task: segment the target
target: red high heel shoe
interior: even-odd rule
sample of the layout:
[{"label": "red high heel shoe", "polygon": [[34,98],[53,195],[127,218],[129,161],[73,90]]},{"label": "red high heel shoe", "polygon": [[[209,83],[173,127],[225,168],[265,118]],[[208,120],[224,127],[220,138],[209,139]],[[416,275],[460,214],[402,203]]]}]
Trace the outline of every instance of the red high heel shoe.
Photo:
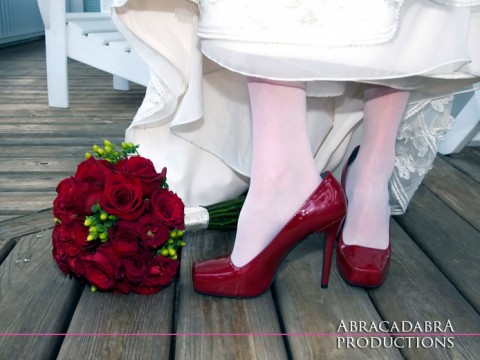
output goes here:
[{"label": "red high heel shoe", "polygon": [[[341,276],[352,285],[370,288],[379,287],[384,281],[388,272],[391,252],[390,239],[388,248],[383,250],[354,245],[346,245],[343,241],[343,234],[341,231],[337,249],[337,267]],[[343,189],[346,190],[346,180],[349,168],[356,158],[360,147],[358,145],[353,151],[343,168],[341,181]]]},{"label": "red high heel shoe", "polygon": [[304,203],[291,219],[264,250],[248,263],[241,267],[235,266],[231,261],[230,256],[194,263],[192,272],[194,288],[197,292],[218,296],[237,297],[252,297],[260,295],[269,289],[279,266],[290,250],[297,244],[313,232],[326,232],[326,237],[321,286],[327,288],[334,244],[338,230],[346,213],[346,202],[344,193],[340,185],[330,173],[326,172],[322,175],[323,180],[317,188]]}]

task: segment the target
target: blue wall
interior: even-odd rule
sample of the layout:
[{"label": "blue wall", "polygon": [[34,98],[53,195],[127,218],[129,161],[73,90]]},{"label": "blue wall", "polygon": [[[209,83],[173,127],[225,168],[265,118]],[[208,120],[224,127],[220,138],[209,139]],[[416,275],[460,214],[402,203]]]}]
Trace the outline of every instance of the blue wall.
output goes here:
[{"label": "blue wall", "polygon": [[84,11],[87,12],[99,12],[100,10],[100,0],[84,0]]},{"label": "blue wall", "polygon": [[37,0],[0,0],[0,45],[43,35],[44,31],[44,27],[37,4]]}]

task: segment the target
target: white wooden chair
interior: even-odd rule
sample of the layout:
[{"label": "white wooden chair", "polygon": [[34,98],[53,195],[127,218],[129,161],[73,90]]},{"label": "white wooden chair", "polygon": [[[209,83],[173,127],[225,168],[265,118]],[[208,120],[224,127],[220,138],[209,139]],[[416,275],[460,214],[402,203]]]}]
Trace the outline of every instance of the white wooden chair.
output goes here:
[{"label": "white wooden chair", "polygon": [[[451,115],[455,118],[455,122],[452,127],[445,136],[442,142],[439,143],[438,152],[445,155],[460,152],[464,146],[480,146],[480,90],[476,90],[478,91],[460,94],[457,94],[454,100]],[[476,87],[480,87],[480,82],[474,86]]]},{"label": "white wooden chair", "polygon": [[115,27],[108,12],[92,13],[77,12],[73,13],[67,13],[65,0],[38,0],[38,2],[45,28],[48,98],[49,107],[69,107],[67,57],[76,60],[112,74],[113,78],[113,88],[120,90],[128,90],[130,81],[146,86],[149,78],[148,67],[132,49]]}]

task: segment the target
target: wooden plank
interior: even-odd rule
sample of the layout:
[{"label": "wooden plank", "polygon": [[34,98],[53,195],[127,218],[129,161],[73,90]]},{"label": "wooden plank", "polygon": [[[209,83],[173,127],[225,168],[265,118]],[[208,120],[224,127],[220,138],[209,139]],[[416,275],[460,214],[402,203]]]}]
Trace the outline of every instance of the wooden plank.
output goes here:
[{"label": "wooden plank", "polygon": [[0,163],[0,173],[19,172],[27,171],[31,173],[40,172],[58,172],[63,174],[67,171],[74,171],[77,167],[79,163],[79,159],[69,158],[29,158],[23,159],[3,159]]},{"label": "wooden plank", "polygon": [[84,124],[80,123],[70,124],[63,124],[59,123],[57,124],[0,124],[0,135],[7,135],[14,136],[20,134],[29,134],[33,133],[39,136],[47,136],[57,134],[64,134],[64,136],[83,136],[88,133],[107,134],[111,133],[114,136],[119,134],[123,134],[125,130],[117,124],[105,124],[101,126],[97,124]]},{"label": "wooden plank", "polygon": [[[77,282],[65,277],[57,267],[52,259],[51,230],[43,233],[30,235],[23,237],[0,266],[0,328],[3,334],[39,334],[64,333],[79,295],[79,286]],[[1,336],[0,341],[0,348],[3,359],[36,359],[40,360],[54,358],[62,341],[60,336]]]},{"label": "wooden plank", "polygon": [[421,186],[413,198],[406,213],[396,218],[398,222],[443,273],[457,288],[480,313],[480,287],[471,285],[477,282],[480,277],[480,233],[423,186]]},{"label": "wooden plank", "polygon": [[[140,89],[138,92],[122,91],[112,90],[113,83],[111,78],[106,83],[98,85],[92,89],[91,87],[86,86],[72,91],[72,95],[76,102],[76,103],[83,104],[89,101],[93,104],[97,104],[103,100],[104,104],[107,108],[115,104],[119,104],[119,110],[125,109],[125,106],[130,106],[133,104],[137,104],[144,94]],[[22,99],[22,88],[15,89],[9,85],[12,91],[7,94],[2,94],[2,104],[16,104],[18,103],[26,106],[30,105],[30,102],[37,102],[46,98],[47,91],[40,89],[36,92],[30,91],[28,95],[28,103],[25,102],[26,96],[23,97],[24,103],[19,103]],[[84,77],[82,81],[87,81]],[[97,109],[101,112],[102,112],[102,109]],[[122,99],[122,102],[117,101]],[[92,92],[88,93],[90,89]]]},{"label": "wooden plank", "polygon": [[[77,86],[72,89],[72,93],[76,95],[83,93],[87,97],[93,98],[97,95],[104,94],[114,94],[117,92],[112,87],[112,80],[111,75],[107,77],[100,77],[95,74],[90,74],[86,73],[79,77],[78,75],[72,79]],[[11,82],[17,78],[4,77],[1,82],[5,82],[2,99],[15,98],[21,95],[20,92],[24,92],[26,96],[30,97],[41,96],[45,96],[47,89],[45,79],[39,74],[35,77],[33,73],[29,73],[29,78],[33,78],[38,80],[33,84],[26,84]],[[128,97],[134,94],[140,94],[144,92],[144,88],[135,87],[133,90],[123,91],[117,95],[121,96]],[[18,72],[18,69],[12,69],[11,72]],[[92,91],[88,92],[87,93],[87,88]]]},{"label": "wooden plank", "polygon": [[[455,333],[480,333],[480,316],[440,271],[396,223],[392,220],[391,224],[392,244],[392,261],[389,275],[384,285],[377,289],[369,291],[369,295],[380,313],[391,324],[395,322],[400,325],[403,320],[413,324],[417,322],[421,323],[424,330],[419,332],[425,332],[424,321],[440,321],[443,329],[449,320]],[[426,340],[427,347],[418,346],[406,347],[401,349],[404,356],[409,359],[476,359],[480,351],[480,342],[477,337],[459,336],[453,339],[454,346],[449,348],[429,346],[430,341]],[[431,241],[437,241],[431,237]]]},{"label": "wooden plank", "polygon": [[0,217],[0,222],[10,220],[14,218],[21,216],[19,215],[3,215],[1,216]]},{"label": "wooden plank", "polygon": [[[137,100],[132,98],[126,94],[120,94],[120,95],[109,93],[105,93],[100,97],[91,97],[85,96],[85,93],[82,93],[77,96],[72,97],[74,104],[82,106],[92,106],[94,105],[98,107],[105,105],[106,106],[119,106],[120,110],[124,109],[126,107],[130,108],[136,104]],[[3,97],[2,95],[3,101],[8,101],[12,105],[25,106],[25,99],[20,94],[16,94],[13,96],[8,95]],[[45,95],[41,94],[36,96],[30,96],[28,99],[29,104],[38,104],[42,103],[45,99]]]},{"label": "wooden plank", "polygon": [[[46,79],[45,68],[45,62],[18,62],[20,63],[2,64],[0,70],[1,74],[5,76],[6,79],[14,79],[17,77],[26,77],[30,75],[36,78],[42,79]],[[94,80],[94,84],[106,84],[111,75],[98,69],[79,62],[68,62],[68,69],[74,72],[72,75],[73,79],[78,81],[85,77]]]},{"label": "wooden plank", "polygon": [[1,192],[2,200],[2,205],[0,209],[0,215],[25,215],[51,208],[53,201],[56,196],[56,192],[30,192],[26,193],[22,192]]},{"label": "wooden plank", "polygon": [[52,192],[56,190],[56,188],[60,181],[74,174],[75,169],[66,169],[67,171],[63,173],[59,172],[53,173],[35,173],[34,177],[30,172],[10,174],[12,173],[2,173],[0,176],[0,186],[1,192]]},{"label": "wooden plank", "polygon": [[[192,261],[196,261],[217,256],[231,251],[233,237],[232,233],[221,233],[210,231],[189,234],[186,239],[187,244],[182,253],[179,287],[179,300],[176,332],[180,334],[190,333],[223,334],[233,333],[256,334],[280,333],[281,331],[272,297],[270,291],[258,297],[251,299],[238,299],[214,297],[196,293],[193,289],[191,271]],[[287,359],[287,354],[281,337],[265,336],[177,336],[176,341],[175,359]]]},{"label": "wooden plank", "polygon": [[3,240],[0,240],[0,264],[1,264],[13,248],[15,244],[15,242],[13,239],[9,239],[5,240],[1,239]]},{"label": "wooden plank", "polygon": [[[0,79],[0,85],[4,88],[8,87],[10,89],[14,91],[21,90],[36,90],[34,91],[46,90],[47,84],[46,78],[40,73],[37,76],[32,75],[28,77],[19,77],[5,76]],[[86,74],[82,76],[74,73],[71,80],[75,82],[75,88],[72,89],[73,93],[78,93],[85,92],[90,85],[94,91],[101,90],[109,91],[113,92],[111,75],[106,77],[99,78],[93,74]],[[145,91],[145,87],[137,85],[126,93],[130,95],[144,93]],[[3,89],[2,92],[7,93]]]},{"label": "wooden plank", "polygon": [[[38,79],[32,78],[20,78],[16,77],[8,78],[5,77],[0,79],[0,85],[4,86],[39,86],[43,87],[46,83],[46,79],[43,80],[41,84],[38,84]],[[2,92],[4,91],[3,89]]]},{"label": "wooden plank", "polygon": [[[114,93],[111,87],[111,78],[108,83],[104,85],[89,88],[87,94],[87,87],[80,88],[76,87],[72,92],[73,97],[77,98],[81,96],[83,100],[88,99],[91,101],[98,101],[96,97],[110,96],[113,98],[121,98],[126,101],[131,101],[131,96],[132,94],[127,91],[118,94]],[[27,98],[32,99],[37,98],[41,99],[45,98],[47,94],[47,90],[43,88],[35,89],[23,87],[17,87],[9,86],[9,92],[5,94],[2,94],[2,101],[14,101],[23,99]],[[136,102],[136,99],[132,100]]]},{"label": "wooden plank", "polygon": [[[25,146],[25,144],[33,146],[47,145],[66,146],[83,146],[81,145],[92,146],[95,144],[99,144],[106,136],[98,136],[98,134],[85,134],[84,137],[64,137],[64,134],[59,134],[59,137],[36,137],[29,135],[12,137],[0,136],[0,146],[8,145],[13,146]],[[109,136],[110,141],[118,144],[124,141],[124,136],[120,137],[118,136]]]},{"label": "wooden plank", "polygon": [[[91,146],[81,146],[77,145],[68,147],[59,145],[50,145],[46,145],[32,146],[28,145],[22,146],[0,146],[0,158],[13,162],[16,161],[44,163],[49,159],[57,161],[71,161],[75,160],[79,163],[85,159],[85,153],[93,151]],[[5,166],[2,168],[9,170],[11,173],[15,169]],[[99,141],[98,145],[102,145],[103,141]],[[24,170],[28,172],[28,168]]]},{"label": "wooden plank", "polygon": [[[122,94],[115,94],[113,88],[113,79],[110,77],[103,83],[92,84],[93,79],[91,80],[87,77],[83,77],[75,82],[75,89],[72,89],[71,93],[74,98],[82,96],[86,98],[94,99],[97,97],[101,97],[107,94],[115,96],[116,95],[130,101],[137,101],[145,95],[144,89],[139,89],[122,91]],[[45,98],[47,93],[46,86],[40,83],[41,79],[39,78],[35,85],[9,84],[6,80],[7,84],[2,85],[0,80],[0,86],[7,88],[10,90],[7,94],[2,94],[2,101],[6,102],[10,100],[15,100],[20,98],[23,92],[29,98]]]},{"label": "wooden plank", "polygon": [[480,147],[473,147],[465,146],[460,153],[448,155],[449,156],[442,156],[442,160],[443,159],[478,182],[480,182]]},{"label": "wooden plank", "polygon": [[[71,323],[68,329],[68,334],[73,335],[65,337],[57,359],[126,359],[169,359],[170,336],[125,336],[113,334],[172,334],[172,321],[174,310],[174,286],[173,284],[153,296],[106,294],[108,293],[92,293],[89,288],[85,288],[78,304]],[[111,334],[111,336],[82,336],[73,334]]]},{"label": "wooden plank", "polygon": [[[86,109],[90,108],[94,111],[94,106],[98,107],[103,106],[110,108],[118,106],[118,110],[121,111],[128,109],[132,110],[132,106],[138,105],[138,99],[131,97],[128,93],[120,94],[111,93],[107,91],[104,91],[96,97],[94,96],[90,97],[86,94],[87,90],[83,91],[73,95],[72,99],[75,100],[74,104],[78,106],[85,107]],[[40,94],[33,96],[34,95],[28,97],[28,104],[25,103],[25,97],[22,99],[21,93],[17,94],[2,96],[3,101],[7,102],[11,105],[15,105],[27,108],[36,104],[41,104],[45,99],[45,94]]]},{"label": "wooden plank", "polygon": [[348,358],[355,359],[403,359],[398,349],[381,347],[376,349],[369,348],[361,349],[346,349],[346,344],[342,340],[342,330],[337,332],[341,321],[365,321],[379,323],[382,319],[371,302],[365,290],[357,287],[350,286],[338,275],[334,262],[328,289],[321,289],[320,282],[323,254],[322,246],[324,237],[317,234],[311,236],[296,247],[288,256],[282,267],[274,284],[275,296],[281,315],[285,332],[293,334],[302,334],[306,333],[321,334],[338,334],[340,337],[328,336],[287,336],[290,351],[293,359],[345,359],[348,353]]},{"label": "wooden plank", "polygon": [[[86,104],[79,105],[74,103],[68,110],[53,108],[48,108],[45,102],[40,104],[24,103],[20,105],[11,103],[3,104],[0,101],[0,110],[4,116],[47,116],[64,114],[68,114],[69,117],[74,117],[79,115],[84,116],[90,114],[96,116],[104,116],[107,118],[115,119],[117,117],[126,116],[127,113],[130,118],[135,114],[136,108],[134,109],[132,104],[130,104],[126,107],[116,105],[114,109],[106,103],[102,108],[97,105],[93,106]],[[139,106],[141,102],[137,100]]]},{"label": "wooden plank", "polygon": [[36,157],[39,159],[44,158],[72,158],[83,161],[85,152],[93,150],[88,146],[74,146],[68,147],[51,145],[37,146],[32,146],[28,145],[26,146],[0,146],[0,158],[7,158],[11,159],[20,158],[30,158],[32,159]]},{"label": "wooden plank", "polygon": [[81,116],[68,116],[69,114],[58,116],[30,116],[26,117],[18,116],[4,116],[0,115],[0,121],[3,125],[28,124],[42,125],[43,124],[54,124],[67,125],[76,122],[80,124],[96,124],[100,127],[104,125],[111,125],[116,124],[117,126],[127,128],[131,121],[131,118],[127,118],[126,116],[118,118],[93,116],[88,116],[84,114]]},{"label": "wooden plank", "polygon": [[4,240],[10,238],[14,238],[37,232],[51,228],[54,226],[52,209],[47,210],[28,215],[19,217],[6,221],[0,222],[0,239]]},{"label": "wooden plank", "polygon": [[[0,87],[0,106],[2,110],[2,117],[20,114],[31,115],[34,111],[37,115],[42,112],[35,105],[46,105],[42,110],[50,112],[46,99],[45,49],[43,41],[39,41],[20,47],[20,50],[2,52],[2,66],[0,66],[0,81],[7,81],[10,85]],[[131,119],[142,100],[145,88],[137,85],[132,86],[133,91],[126,93],[120,93],[112,89],[112,80],[111,76],[79,62],[68,60],[69,78],[73,103],[69,111],[76,108],[89,111],[95,116],[104,115],[110,118],[118,118],[123,117]],[[16,80],[28,79],[27,83],[22,86],[14,85]],[[69,117],[74,117],[77,115],[70,112]],[[128,116],[123,113],[124,109],[128,111]],[[12,109],[12,113],[7,112],[8,108]],[[98,106],[100,100],[103,106]],[[25,101],[26,95],[29,100]]]},{"label": "wooden plank", "polygon": [[480,183],[479,183],[458,170],[441,158],[437,157],[432,168],[425,178],[423,182],[425,186],[478,230],[480,230]]},{"label": "wooden plank", "polygon": [[34,121],[43,122],[49,122],[57,120],[60,122],[83,121],[86,119],[91,119],[92,123],[96,119],[102,122],[105,121],[106,123],[118,121],[131,121],[133,112],[133,109],[127,109],[123,112],[121,111],[113,113],[111,109],[98,109],[98,111],[94,111],[91,109],[84,109],[86,108],[79,109],[75,107],[67,109],[53,108],[40,111],[34,110],[28,112],[22,109],[23,114],[18,111],[18,110],[0,113],[0,121],[4,120],[8,122],[17,119],[20,121],[23,119],[29,118]]}]

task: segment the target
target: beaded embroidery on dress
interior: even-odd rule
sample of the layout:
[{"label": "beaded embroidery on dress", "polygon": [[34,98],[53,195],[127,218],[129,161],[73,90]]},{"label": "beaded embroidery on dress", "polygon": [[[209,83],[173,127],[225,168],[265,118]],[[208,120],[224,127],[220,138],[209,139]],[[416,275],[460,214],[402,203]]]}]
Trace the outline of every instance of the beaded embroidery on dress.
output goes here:
[{"label": "beaded embroidery on dress", "polygon": [[476,6],[480,5],[480,0],[430,0],[433,2],[442,5],[458,7],[469,7]]},{"label": "beaded embroidery on dress", "polygon": [[[258,42],[291,44],[330,47],[353,46],[382,43],[391,39],[397,31],[403,0],[370,0],[366,1],[350,0],[339,0],[335,1],[321,0],[205,0],[199,2],[202,10],[200,25],[198,33],[202,38],[211,39],[224,39],[246,41],[253,39]],[[319,37],[320,32],[325,35]]]}]

